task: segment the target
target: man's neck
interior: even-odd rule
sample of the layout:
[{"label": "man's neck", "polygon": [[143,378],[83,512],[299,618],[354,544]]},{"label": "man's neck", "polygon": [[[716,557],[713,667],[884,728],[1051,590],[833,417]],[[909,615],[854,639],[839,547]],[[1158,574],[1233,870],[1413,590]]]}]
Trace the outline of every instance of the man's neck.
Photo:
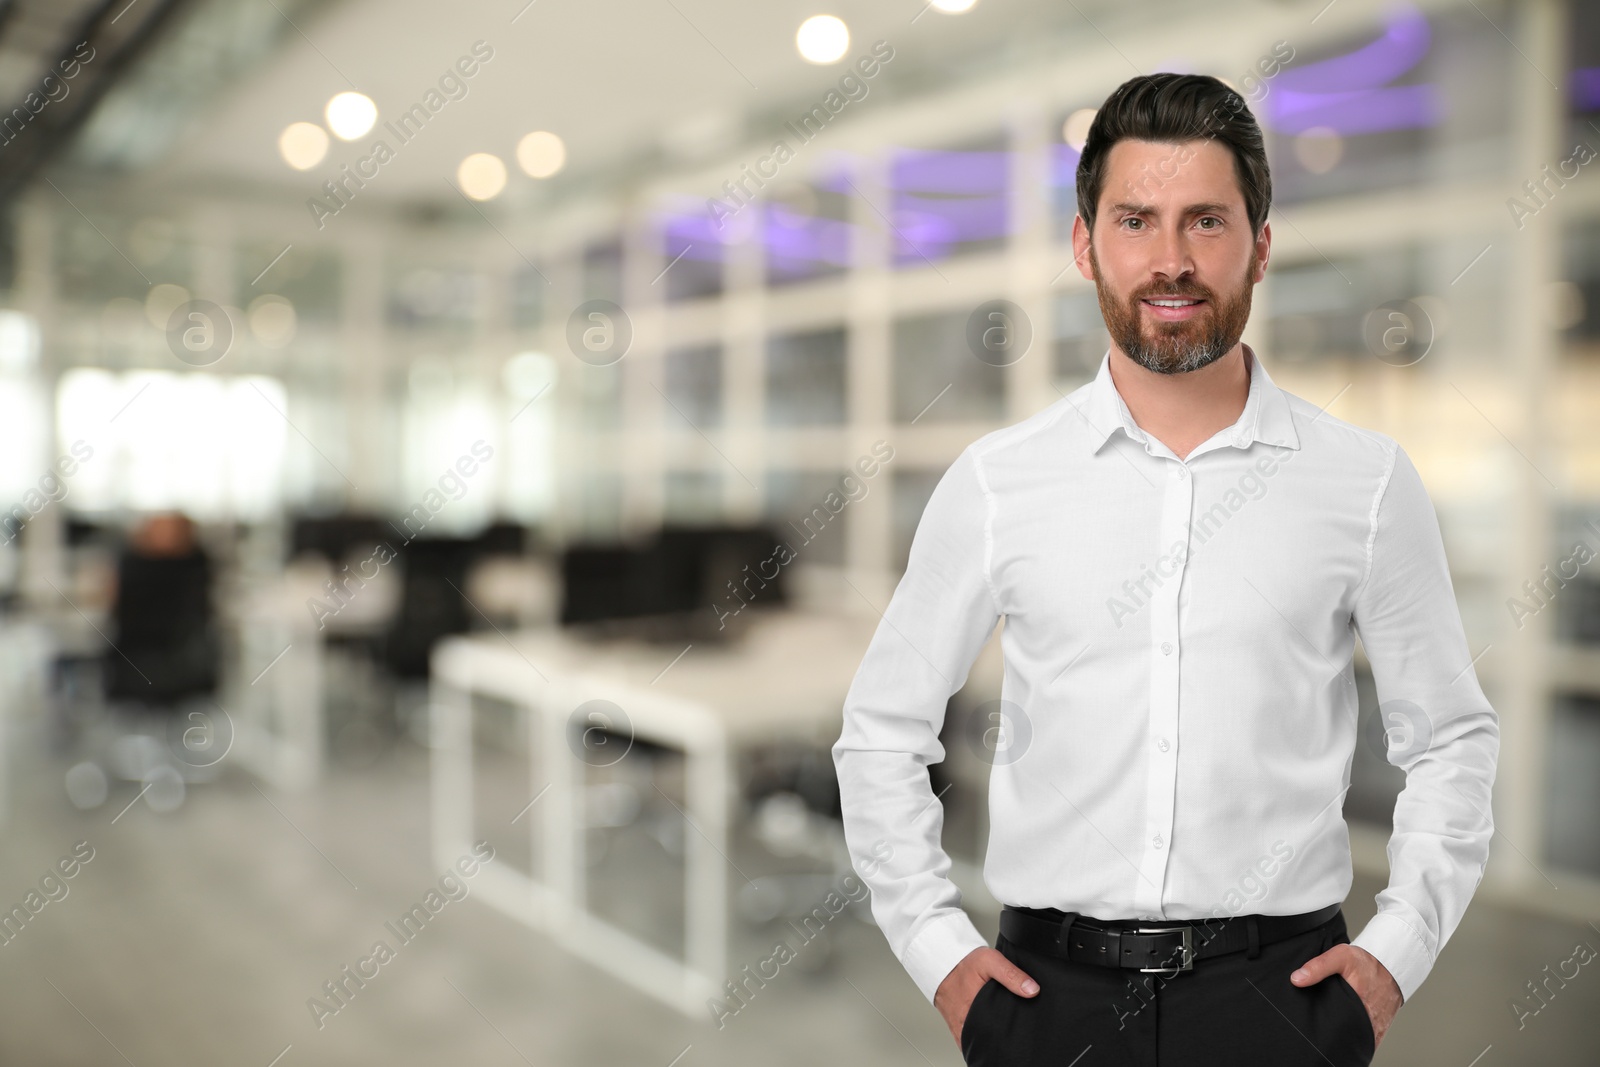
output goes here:
[{"label": "man's neck", "polygon": [[1220,430],[1236,423],[1243,411],[1249,393],[1250,371],[1242,342],[1220,358],[1197,370],[1169,375],[1147,370],[1113,346],[1109,359],[1112,380],[1138,427],[1162,442],[1181,459]]}]

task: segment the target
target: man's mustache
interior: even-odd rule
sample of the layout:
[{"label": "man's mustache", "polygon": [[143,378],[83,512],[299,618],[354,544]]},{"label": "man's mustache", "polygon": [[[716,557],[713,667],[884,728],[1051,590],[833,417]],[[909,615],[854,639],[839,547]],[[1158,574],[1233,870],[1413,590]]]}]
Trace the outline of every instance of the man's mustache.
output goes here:
[{"label": "man's mustache", "polygon": [[1148,299],[1195,299],[1215,302],[1210,291],[1202,287],[1194,286],[1180,286],[1176,290],[1160,291],[1152,289],[1134,294],[1132,298],[1135,303]]}]

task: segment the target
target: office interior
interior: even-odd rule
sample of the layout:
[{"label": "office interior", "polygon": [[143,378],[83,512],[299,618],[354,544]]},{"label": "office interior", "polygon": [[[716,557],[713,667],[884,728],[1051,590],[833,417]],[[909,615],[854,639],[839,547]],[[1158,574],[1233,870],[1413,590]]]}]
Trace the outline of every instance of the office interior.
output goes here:
[{"label": "office interior", "polygon": [[[1071,259],[1075,167],[1094,108],[1128,76],[1165,70],[1216,74],[1244,93],[1265,130],[1274,180],[1272,259],[1244,337],[1282,388],[1403,444],[1436,506],[1477,676],[1502,720],[1492,857],[1471,910],[1377,1052],[1376,1064],[1594,1064],[1600,1045],[1600,881],[1600,33],[1600,6],[1585,0],[1260,0],[1220,3],[1003,0],[642,0],[584,5],[535,0],[13,0],[0,3],[0,832],[0,1061],[31,1064],[216,1063],[959,1064],[961,1054],[884,943],[846,852],[831,757],[844,695],[895,585],[932,486],[967,443],[1047,407],[1091,379],[1109,345],[1094,292]],[[944,762],[929,768],[963,905],[992,939],[1000,907],[982,883],[991,720],[1003,673],[997,632],[946,709]],[[1344,908],[1353,932],[1374,913],[1400,771],[1384,758],[1393,731],[1358,652],[1362,723],[1345,802],[1356,879]],[[998,312],[1013,335],[1000,355],[972,340]]]}]

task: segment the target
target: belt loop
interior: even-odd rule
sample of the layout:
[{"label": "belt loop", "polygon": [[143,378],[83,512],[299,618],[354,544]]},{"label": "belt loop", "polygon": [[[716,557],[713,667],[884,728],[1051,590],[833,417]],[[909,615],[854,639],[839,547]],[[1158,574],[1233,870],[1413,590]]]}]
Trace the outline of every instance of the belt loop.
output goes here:
[{"label": "belt loop", "polygon": [[1260,954],[1260,938],[1257,918],[1255,914],[1245,916],[1248,944],[1247,959],[1256,959]]},{"label": "belt loop", "polygon": [[1203,933],[1198,935],[1198,947],[1203,947],[1211,942],[1214,938],[1220,934],[1227,924],[1227,919],[1215,915],[1211,915],[1202,920]]},{"label": "belt loop", "polygon": [[1062,955],[1068,955],[1070,948],[1069,938],[1072,927],[1079,917],[1079,913],[1071,912],[1066,912],[1058,928],[1056,941],[1059,948],[1063,949]]}]

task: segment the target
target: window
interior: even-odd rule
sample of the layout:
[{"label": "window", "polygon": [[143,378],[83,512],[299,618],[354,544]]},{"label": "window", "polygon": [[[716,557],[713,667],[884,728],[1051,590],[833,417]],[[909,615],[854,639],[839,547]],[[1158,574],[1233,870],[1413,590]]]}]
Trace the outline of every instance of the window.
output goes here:
[{"label": "window", "polygon": [[163,220],[142,220],[133,224],[103,216],[91,221],[75,211],[63,210],[56,213],[57,230],[54,251],[54,262],[59,296],[66,301],[99,305],[116,298],[136,300],[142,305],[152,283],[188,284],[192,279],[191,248],[174,225]]},{"label": "window", "polygon": [[1595,138],[1600,122],[1600,5],[1575,1],[1568,4],[1571,82],[1570,91],[1569,136],[1564,140],[1570,144],[1582,141],[1599,151],[1600,144]]},{"label": "window", "polygon": [[721,516],[721,476],[719,472],[702,470],[668,470],[666,474],[664,498],[664,513],[667,521],[689,523],[717,521]]},{"label": "window", "polygon": [[900,269],[926,267],[948,257],[1003,248],[1010,223],[1010,158],[1004,138],[992,138],[948,150],[895,149],[890,162],[891,216],[893,220],[893,264]]},{"label": "window", "polygon": [[791,185],[774,191],[761,206],[761,230],[766,252],[766,283],[773,287],[843,275],[850,263],[852,240],[850,217],[850,188],[842,176],[821,183]]},{"label": "window", "polygon": [[1600,354],[1600,219],[1591,219],[1564,227],[1562,235],[1564,280],[1559,290],[1557,305],[1559,320],[1566,329],[1566,340],[1570,349],[1589,355]]},{"label": "window", "polygon": [[665,215],[661,221],[664,257],[661,283],[665,285],[667,301],[675,302],[719,296],[724,289],[724,266],[727,244],[734,236],[734,228],[724,220],[720,226],[703,207],[695,208],[693,201],[686,201],[677,213]]},{"label": "window", "polygon": [[292,245],[285,241],[242,241],[235,254],[235,292],[240,305],[248,307],[253,300],[265,294],[278,294],[291,302],[298,321],[336,324],[342,315],[342,279],[341,260],[336,252]]},{"label": "window", "polygon": [[1378,32],[1327,50],[1301,49],[1287,67],[1265,83],[1266,91],[1251,108],[1268,133],[1276,202],[1285,204],[1370,191],[1503,174],[1507,157],[1510,122],[1509,64],[1513,59],[1504,38],[1480,11],[1444,13],[1431,20],[1412,6],[1397,9]]},{"label": "window", "polygon": [[722,350],[720,345],[712,344],[668,349],[665,358],[665,394],[672,410],[667,413],[665,423],[667,427],[689,431],[691,427],[701,429],[718,426],[722,424]]},{"label": "window", "polygon": [[433,329],[461,333],[471,329],[479,317],[483,279],[475,270],[464,266],[401,261],[390,265],[388,297],[388,321],[392,326],[409,329]]},{"label": "window", "polygon": [[555,389],[558,378],[558,361],[543,353],[528,351],[510,358],[503,369],[503,416],[506,429],[505,453],[499,467],[501,513],[526,524],[548,521],[555,503]]},{"label": "window", "polygon": [[952,312],[901,319],[893,327],[893,397],[895,422],[908,423],[914,420],[922,423],[968,419],[1000,419],[1004,413],[1004,369],[981,361],[968,346],[968,312]]},{"label": "window", "polygon": [[935,487],[944,473],[944,468],[936,469],[901,469],[893,472],[892,489],[892,519],[893,553],[891,564],[897,572],[903,572],[908,562],[910,549],[916,529]]},{"label": "window", "polygon": [[211,374],[152,371],[113,372],[79,368],[63,373],[57,391],[58,448],[82,460],[69,484],[68,507],[76,511],[179,509],[198,519],[263,518],[281,507],[288,410],[285,390],[278,380],[256,376],[229,378]]},{"label": "window", "polygon": [[844,563],[850,512],[849,499],[842,487],[842,473],[832,471],[776,469],[768,472],[766,517],[778,534],[794,551],[798,562],[827,565],[840,565]]},{"label": "window", "polygon": [[620,239],[613,238],[606,241],[590,245],[583,254],[582,268],[584,300],[604,299],[621,305],[623,297],[623,253]]},{"label": "window", "polygon": [[841,327],[803,333],[779,335],[769,339],[767,346],[766,402],[768,423],[781,426],[794,425],[838,424],[844,421],[846,380],[845,332]]},{"label": "window", "polygon": [[511,274],[511,323],[514,328],[522,330],[534,330],[542,326],[550,282],[545,275],[533,265],[518,261]]},{"label": "window", "polygon": [[31,315],[11,310],[0,310],[0,495],[0,507],[8,507],[39,486],[39,481],[55,458],[44,453],[48,431],[40,401],[41,388],[36,372],[40,343],[38,323]]},{"label": "window", "polygon": [[1105,327],[1096,289],[1090,287],[1056,295],[1053,300],[1053,377],[1081,383],[1093,378],[1110,346],[1110,336]]}]

